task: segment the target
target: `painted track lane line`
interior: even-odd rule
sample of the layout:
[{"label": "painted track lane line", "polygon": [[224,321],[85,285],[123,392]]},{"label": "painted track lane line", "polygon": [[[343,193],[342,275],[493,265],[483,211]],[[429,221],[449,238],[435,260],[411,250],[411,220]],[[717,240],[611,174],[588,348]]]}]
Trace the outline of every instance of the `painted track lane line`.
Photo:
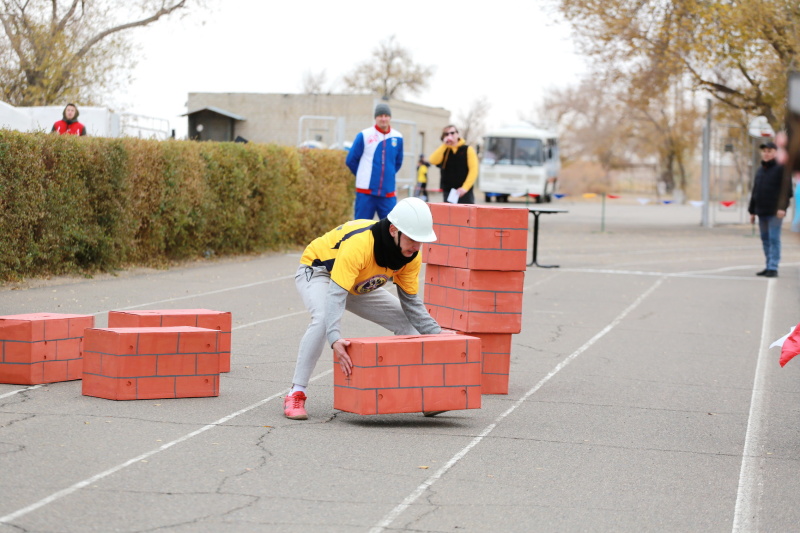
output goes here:
[{"label": "painted track lane line", "polygon": [[[225,288],[202,293],[198,293],[155,301],[130,306],[114,308],[113,310],[124,310],[135,309],[141,307],[163,303],[190,299],[237,290],[244,289],[265,284],[294,278],[294,274],[262,281]],[[108,312],[108,310],[94,313],[91,315],[94,316],[101,315]]]},{"label": "painted track lane line", "polygon": [[127,467],[150,457],[175,445],[185,441],[219,425],[223,424],[236,417],[268,402],[286,393],[287,389],[222,418],[150,451],[144,453],[86,479],[76,483],[28,506],[11,513],[0,518],[0,523],[8,523],[46,505],[71,494],[85,487]]},{"label": "painted track lane line", "polygon": [[46,384],[39,384],[32,386],[14,390],[0,395],[0,399],[3,399],[11,396],[15,394],[27,391],[36,389],[44,386]]},{"label": "painted track lane line", "polygon": [[760,352],[757,360],[742,459],[732,531],[737,532],[759,531],[758,515],[762,493],[763,446],[761,440],[763,431],[762,422],[766,404],[764,396],[766,381],[767,358],[771,336],[766,335],[770,321],[775,280],[771,279],[768,283],[764,307]]},{"label": "painted track lane line", "polygon": [[277,320],[303,314],[308,314],[308,311],[304,310],[302,311],[294,312],[279,316],[261,320],[252,322],[245,324],[239,325],[230,329],[233,331],[253,326],[258,325]]},{"label": "painted track lane line", "polygon": [[[224,424],[233,419],[265,404],[288,393],[290,389],[286,389],[215,421],[159,447],[135,457],[79,482],[72,485],[34,503],[4,516],[0,517],[0,524],[8,523],[29,513],[76,492],[131,465],[153,456],[176,445],[186,441],[209,430]],[[313,377],[310,381],[315,381],[332,373],[332,368]]]},{"label": "painted track lane line", "polygon": [[386,515],[380,522],[370,529],[369,533],[381,533],[388,527],[430,487],[454,466],[470,451],[476,446],[506,418],[572,361],[607,334],[662,284],[666,277],[662,277],[643,293],[627,308],[610,323],[577,350],[568,356],[562,361],[548,374],[482,431],[466,446],[420,485],[396,507]]}]

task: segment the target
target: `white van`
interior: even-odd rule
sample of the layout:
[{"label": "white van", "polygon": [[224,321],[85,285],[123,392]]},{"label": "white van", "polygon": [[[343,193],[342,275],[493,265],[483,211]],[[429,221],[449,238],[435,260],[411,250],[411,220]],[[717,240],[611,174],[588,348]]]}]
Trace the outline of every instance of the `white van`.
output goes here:
[{"label": "white van", "polygon": [[553,195],[557,190],[560,161],[558,151],[558,138],[556,133],[524,124],[506,127],[488,132],[484,138],[478,184],[488,203],[494,197],[500,202],[507,202],[509,196],[520,196],[533,195],[537,203],[551,201]]}]

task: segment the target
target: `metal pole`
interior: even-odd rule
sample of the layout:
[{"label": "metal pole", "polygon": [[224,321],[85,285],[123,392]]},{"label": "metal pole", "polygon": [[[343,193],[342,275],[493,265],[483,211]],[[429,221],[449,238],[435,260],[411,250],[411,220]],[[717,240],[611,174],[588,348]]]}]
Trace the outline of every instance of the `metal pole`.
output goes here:
[{"label": "metal pole", "polygon": [[709,218],[710,194],[710,144],[711,122],[711,100],[707,98],[707,112],[706,121],[703,132],[702,161],[702,172],[701,176],[702,190],[702,218],[701,225],[704,227],[712,227]]},{"label": "metal pole", "polygon": [[602,196],[601,220],[601,232],[604,232],[605,222],[605,213],[606,197],[606,193],[603,193]]}]

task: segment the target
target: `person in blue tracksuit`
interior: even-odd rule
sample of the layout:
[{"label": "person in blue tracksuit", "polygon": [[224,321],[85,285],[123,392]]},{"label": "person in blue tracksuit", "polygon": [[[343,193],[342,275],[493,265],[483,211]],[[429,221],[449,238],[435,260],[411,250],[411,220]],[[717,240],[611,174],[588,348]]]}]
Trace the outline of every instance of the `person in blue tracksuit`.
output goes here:
[{"label": "person in blue tracksuit", "polygon": [[395,177],[402,165],[403,155],[403,138],[401,133],[391,128],[391,109],[386,103],[379,103],[374,110],[375,125],[358,133],[346,158],[346,164],[356,178],[355,219],[371,220],[377,212],[379,219],[385,218],[397,203]]}]

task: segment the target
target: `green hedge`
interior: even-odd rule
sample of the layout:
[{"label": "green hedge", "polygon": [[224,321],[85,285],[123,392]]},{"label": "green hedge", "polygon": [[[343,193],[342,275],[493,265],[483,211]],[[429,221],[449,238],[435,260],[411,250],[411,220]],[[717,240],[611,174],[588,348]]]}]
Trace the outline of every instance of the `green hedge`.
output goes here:
[{"label": "green hedge", "polygon": [[354,179],[344,164],[344,151],[302,150],[278,145],[94,138],[22,133],[0,129],[0,281],[42,276],[110,271],[135,265],[162,266],[172,261],[215,255],[246,254],[303,246],[319,234],[352,217]]}]

